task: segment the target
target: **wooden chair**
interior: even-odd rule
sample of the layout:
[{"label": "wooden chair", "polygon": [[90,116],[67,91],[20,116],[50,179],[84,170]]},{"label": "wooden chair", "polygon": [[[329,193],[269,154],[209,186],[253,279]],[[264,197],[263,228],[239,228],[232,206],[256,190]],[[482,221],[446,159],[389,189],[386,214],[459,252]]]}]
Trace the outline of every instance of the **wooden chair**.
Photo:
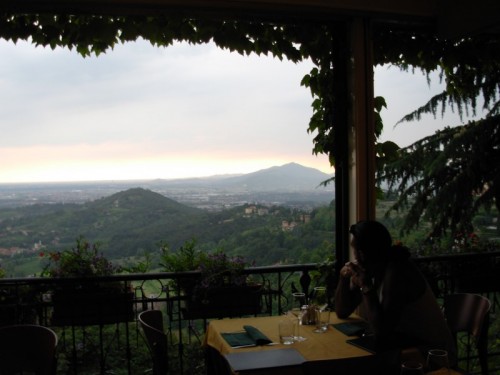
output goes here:
[{"label": "wooden chair", "polygon": [[58,340],[56,333],[49,328],[37,325],[11,325],[0,328],[0,374],[4,375],[25,373],[32,373],[38,375],[54,375],[56,372],[56,351]]},{"label": "wooden chair", "polygon": [[[481,369],[481,374],[488,375],[488,366],[487,349],[489,322],[489,312],[491,308],[491,303],[488,298],[476,294],[468,293],[459,293],[444,296],[443,307],[445,316],[448,326],[458,346],[459,341],[465,346],[465,353],[458,353],[458,360],[465,360],[467,365],[466,372],[470,372],[472,357],[472,348],[474,344]],[[461,334],[464,340],[458,340]]]},{"label": "wooden chair", "polygon": [[161,310],[147,310],[142,312],[138,315],[138,319],[145,336],[153,361],[153,375],[164,375],[168,373],[167,339],[167,337],[163,330],[163,316]]}]

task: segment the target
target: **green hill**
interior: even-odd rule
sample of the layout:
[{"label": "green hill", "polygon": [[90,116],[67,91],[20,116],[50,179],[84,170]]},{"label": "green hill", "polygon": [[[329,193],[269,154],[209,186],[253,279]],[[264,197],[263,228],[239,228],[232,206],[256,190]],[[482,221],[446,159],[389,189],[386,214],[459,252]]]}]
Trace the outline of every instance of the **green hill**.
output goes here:
[{"label": "green hill", "polygon": [[[242,256],[258,265],[319,261],[331,254],[334,235],[330,228],[334,229],[333,206],[316,209],[304,220],[304,213],[296,209],[279,206],[269,207],[245,205],[214,213],[187,206],[154,192],[140,188],[133,188],[82,205],[72,204],[37,205],[1,213],[0,222],[0,248],[20,247],[25,251],[13,257],[0,256],[0,261],[9,275],[20,276],[39,272],[42,266],[37,253],[72,248],[77,237],[82,236],[92,242],[100,242],[100,248],[107,257],[122,264],[131,265],[146,251],[153,255],[152,268],[158,267],[159,245],[160,241],[167,244],[171,249],[177,249],[188,240],[196,239],[200,249],[208,251],[222,248],[229,254]],[[294,230],[282,231],[283,221],[293,223]],[[41,242],[44,248],[33,247]]]},{"label": "green hill", "polygon": [[121,256],[134,255],[138,249],[150,249],[155,248],[160,240],[167,240],[173,246],[178,246],[187,240],[185,233],[195,225],[201,225],[207,221],[207,216],[204,211],[183,205],[157,193],[139,188],[133,188],[90,203],[85,206],[86,214],[79,212],[77,216],[89,219],[83,224],[81,234],[88,238],[100,238],[110,256]]},{"label": "green hill", "polygon": [[178,246],[189,238],[185,238],[186,231],[196,225],[208,222],[205,211],[183,205],[152,191],[139,188],[134,188],[82,205],[66,205],[62,204],[38,206],[39,214],[36,206],[19,210],[8,219],[4,219],[0,225],[1,237],[0,246],[6,247],[16,246],[29,249],[38,241],[52,248],[66,248],[73,245],[76,237],[81,235],[89,239],[101,241],[103,250],[109,257],[119,257],[133,255],[140,249],[150,249],[155,247],[160,240],[168,239],[173,246]]}]

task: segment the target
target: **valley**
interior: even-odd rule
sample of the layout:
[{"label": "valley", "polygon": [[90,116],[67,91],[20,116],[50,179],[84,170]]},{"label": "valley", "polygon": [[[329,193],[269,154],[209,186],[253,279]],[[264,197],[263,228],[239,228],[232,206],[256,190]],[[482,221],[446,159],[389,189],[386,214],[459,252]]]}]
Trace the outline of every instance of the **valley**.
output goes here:
[{"label": "valley", "polygon": [[[220,176],[206,179],[105,182],[0,185],[0,263],[8,275],[25,276],[39,273],[42,266],[38,254],[70,248],[79,235],[93,242],[100,242],[103,254],[123,264],[132,264],[147,253],[155,257],[161,242],[175,249],[191,239],[196,239],[200,247],[207,251],[223,248],[229,253],[242,255],[259,265],[304,261],[315,258],[320,259],[332,248],[334,223],[332,207],[333,193],[331,188],[318,188],[319,184],[330,176],[292,163],[284,166],[241,176]],[[323,255],[315,255],[319,250]]]}]

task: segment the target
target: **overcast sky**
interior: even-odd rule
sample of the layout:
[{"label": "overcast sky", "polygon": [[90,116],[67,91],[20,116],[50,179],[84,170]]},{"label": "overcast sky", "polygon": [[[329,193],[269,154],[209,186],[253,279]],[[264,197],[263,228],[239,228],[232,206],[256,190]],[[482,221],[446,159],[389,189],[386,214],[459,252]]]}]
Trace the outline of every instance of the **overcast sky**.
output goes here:
[{"label": "overcast sky", "polygon": [[[114,50],[100,56],[86,58],[66,49],[37,48],[25,42],[12,43],[0,39],[0,159],[0,182],[139,179],[188,177],[232,173],[247,173],[277,165],[294,162],[333,174],[326,156],[312,156],[313,135],[307,133],[308,122],[312,113],[310,92],[300,85],[301,78],[313,67],[309,61],[298,64],[263,56],[243,56],[218,49],[213,45],[194,45],[179,44],[166,48],[156,48],[143,41],[117,46]],[[393,126],[401,117],[427,100],[432,94],[440,91],[440,86],[434,82],[430,89],[423,75],[413,75],[384,67],[376,70],[376,95],[385,96],[390,108],[383,113],[385,132],[383,137],[405,146],[447,124],[457,124],[456,118],[434,121],[431,116],[422,123]]]}]

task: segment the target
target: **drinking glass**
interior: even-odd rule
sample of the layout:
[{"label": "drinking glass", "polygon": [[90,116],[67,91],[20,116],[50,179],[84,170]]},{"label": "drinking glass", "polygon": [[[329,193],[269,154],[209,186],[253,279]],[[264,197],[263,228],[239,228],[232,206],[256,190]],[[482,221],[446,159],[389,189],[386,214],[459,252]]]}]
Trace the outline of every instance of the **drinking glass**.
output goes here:
[{"label": "drinking glass", "polygon": [[319,333],[323,333],[327,332],[329,323],[330,323],[330,309],[326,307],[324,308],[316,308],[315,312],[316,316],[316,329],[312,332]]},{"label": "drinking glass", "polygon": [[294,340],[293,334],[294,332],[294,327],[293,323],[291,319],[284,319],[278,323],[279,325],[278,330],[279,328],[279,334],[280,342],[285,345],[289,345],[293,344]]},{"label": "drinking glass", "polygon": [[328,304],[328,301],[326,287],[315,287],[313,291],[312,300],[312,302],[317,308],[322,309],[326,308]]},{"label": "drinking glass", "polygon": [[305,305],[306,300],[305,293],[296,292],[292,294],[292,306],[290,311],[292,315],[297,319],[294,322],[294,341],[303,341],[307,339],[300,335],[300,327],[302,324],[302,319],[307,309],[307,305]]},{"label": "drinking glass", "polygon": [[401,370],[400,374],[403,375],[424,375],[423,364],[417,361],[404,361],[401,366]]},{"label": "drinking glass", "polygon": [[449,367],[448,352],[445,350],[436,349],[432,349],[428,351],[426,367],[429,372],[444,369],[449,371]]}]

